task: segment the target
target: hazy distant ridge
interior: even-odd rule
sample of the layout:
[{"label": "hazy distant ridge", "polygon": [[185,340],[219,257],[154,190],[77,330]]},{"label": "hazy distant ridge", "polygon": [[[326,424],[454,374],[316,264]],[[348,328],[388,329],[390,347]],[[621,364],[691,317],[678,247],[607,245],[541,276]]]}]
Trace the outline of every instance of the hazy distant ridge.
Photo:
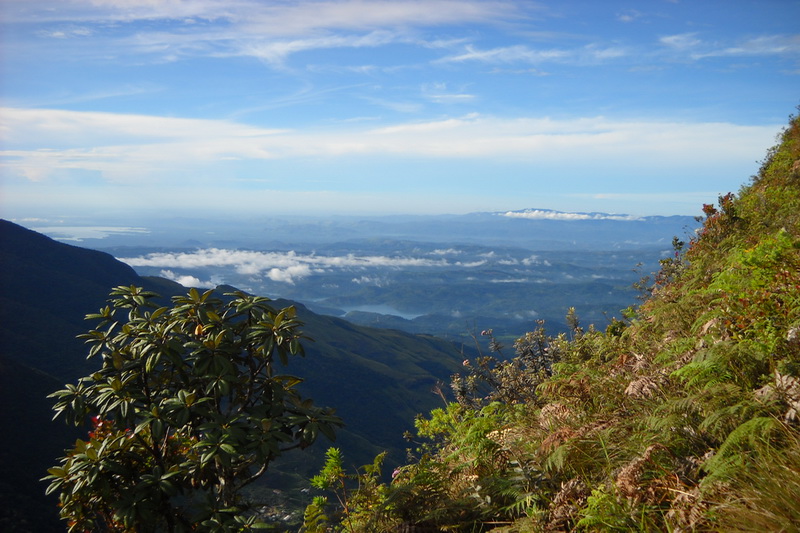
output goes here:
[{"label": "hazy distant ridge", "polygon": [[296,250],[306,246],[380,239],[384,240],[522,247],[533,251],[574,249],[577,245],[584,249],[601,250],[633,248],[643,245],[668,245],[673,235],[682,236],[700,226],[693,216],[643,216],[594,212],[568,212],[537,208],[512,211],[480,212],[465,214],[312,217],[308,216],[216,217],[194,218],[178,217],[150,219],[146,228],[141,227],[141,221],[99,219],[57,224],[50,221],[40,221],[27,226],[61,241],[81,240],[89,246],[103,249],[120,246],[219,248],[279,249]]}]

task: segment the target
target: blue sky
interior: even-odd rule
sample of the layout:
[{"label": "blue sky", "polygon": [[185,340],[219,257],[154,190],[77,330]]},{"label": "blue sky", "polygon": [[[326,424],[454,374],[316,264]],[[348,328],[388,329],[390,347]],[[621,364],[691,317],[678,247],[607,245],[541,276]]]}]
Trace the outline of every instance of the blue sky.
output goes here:
[{"label": "blue sky", "polygon": [[746,183],[800,101],[800,2],[791,0],[725,1],[681,0],[536,1],[470,0],[373,1],[367,0],[276,1],[240,0],[3,0],[0,63],[0,206],[4,218],[64,216],[106,216],[119,211],[145,217],[154,212],[300,214],[458,213],[536,208],[636,214],[699,214],[701,205]]}]

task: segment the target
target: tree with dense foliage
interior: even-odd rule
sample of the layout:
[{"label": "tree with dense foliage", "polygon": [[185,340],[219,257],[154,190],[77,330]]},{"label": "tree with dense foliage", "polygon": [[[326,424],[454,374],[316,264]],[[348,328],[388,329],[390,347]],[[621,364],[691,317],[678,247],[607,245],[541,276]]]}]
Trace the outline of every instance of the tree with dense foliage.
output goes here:
[{"label": "tree with dense foliage", "polygon": [[172,307],[159,307],[153,302],[156,295],[138,288],[120,286],[112,291],[110,305],[86,318],[98,321],[96,328],[81,336],[89,346],[89,358],[100,358],[100,370],[51,395],[56,398],[55,412],[78,426],[91,421],[92,427],[87,440],[78,440],[57,466],[49,469],[49,492],[59,491],[61,517],[68,521],[70,531],[102,530],[119,532],[238,531],[264,526],[242,496],[242,488],[262,476],[270,463],[289,450],[308,447],[321,434],[333,440],[341,420],[329,409],[316,407],[311,400],[302,398],[296,387],[302,379],[278,372],[291,356],[303,355],[301,324],[292,306],[278,311],[269,306],[267,298],[250,296],[240,292],[226,294],[227,302],[192,288],[185,296],[174,297]]},{"label": "tree with dense foliage", "polygon": [[[540,328],[516,341],[516,354],[510,361],[494,355],[464,362],[466,375],[453,378],[455,401],[417,420],[416,456],[383,485],[359,482],[366,490],[351,490],[338,511],[342,516],[339,531],[485,531],[510,532],[570,531],[800,531],[800,117],[793,117],[779,144],[769,152],[756,177],[736,194],[721,195],[717,205],[704,205],[704,226],[686,242],[674,239],[675,255],[665,258],[643,305],[623,311],[625,320],[614,320],[605,331],[580,327],[573,311],[568,319],[571,331],[551,337]],[[320,521],[326,501],[318,497],[307,512],[308,532]],[[488,331],[490,352],[498,346]],[[360,474],[373,480],[375,469]]]}]

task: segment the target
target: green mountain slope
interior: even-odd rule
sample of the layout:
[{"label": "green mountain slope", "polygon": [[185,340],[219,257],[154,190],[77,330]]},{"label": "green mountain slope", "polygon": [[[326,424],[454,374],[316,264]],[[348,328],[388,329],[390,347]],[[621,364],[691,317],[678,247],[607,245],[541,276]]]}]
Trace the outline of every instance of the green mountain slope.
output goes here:
[{"label": "green mountain slope", "polygon": [[[143,278],[109,255],[60,243],[7,221],[0,221],[0,397],[8,407],[0,423],[17,442],[0,453],[0,468],[9,473],[0,484],[0,504],[0,524],[15,523],[15,531],[44,531],[48,528],[34,520],[30,526],[18,520],[38,507],[50,518],[56,515],[55,501],[43,498],[45,484],[38,481],[75,437],[60,421],[52,423],[51,401],[44,396],[93,371],[93,361],[86,361],[86,348],[74,337],[92,326],[82,318],[103,306],[112,286],[137,284],[166,297],[186,291],[182,286],[157,278]],[[412,428],[415,415],[432,409],[442,401],[430,389],[457,369],[464,356],[460,347],[447,341],[395,331],[355,326],[340,319],[317,315],[290,301],[275,301],[274,307],[297,305],[306,333],[316,341],[306,343],[306,358],[293,360],[288,371],[305,379],[302,392],[320,404],[335,407],[347,423],[337,442],[355,462],[368,462],[377,453],[388,449],[395,464],[404,457],[403,433]],[[319,467],[324,443],[279,465],[281,472],[265,478],[284,484],[306,480]],[[13,502],[29,501],[23,509]],[[220,286],[220,292],[234,289]]]},{"label": "green mountain slope", "polygon": [[466,375],[453,383],[457,401],[416,423],[421,444],[417,460],[401,468],[392,482],[378,489],[362,474],[362,489],[349,503],[345,527],[356,532],[422,528],[428,531],[800,531],[800,118],[792,118],[778,146],[769,152],[757,176],[737,193],[720,197],[718,205],[704,205],[705,222],[697,237],[685,245],[676,240],[676,255],[664,261],[646,302],[623,322],[615,322],[604,332],[581,328],[571,315],[571,333],[552,338],[537,330],[519,340],[511,363],[484,356],[468,365]]}]

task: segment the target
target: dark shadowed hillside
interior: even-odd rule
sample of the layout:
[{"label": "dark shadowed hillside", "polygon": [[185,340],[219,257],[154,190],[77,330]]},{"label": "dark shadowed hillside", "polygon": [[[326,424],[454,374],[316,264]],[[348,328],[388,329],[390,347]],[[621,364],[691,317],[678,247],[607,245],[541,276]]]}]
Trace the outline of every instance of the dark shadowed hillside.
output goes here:
[{"label": "dark shadowed hillside", "polygon": [[82,345],[75,337],[87,328],[82,317],[103,305],[110,287],[121,284],[141,283],[153,289],[175,288],[142,279],[130,268],[107,254],[66,245],[7,221],[0,219],[0,400],[3,406],[0,425],[14,443],[0,449],[0,466],[4,473],[0,482],[0,529],[11,531],[64,531],[57,518],[56,499],[44,495],[46,484],[39,481],[53,461],[76,438],[84,433],[52,420],[52,403],[46,396],[90,369]]},{"label": "dark shadowed hillside", "polygon": [[52,466],[52,458],[63,454],[64,446],[85,433],[60,423],[52,423],[52,405],[46,396],[63,385],[55,378],[0,354],[0,424],[3,429],[4,443],[0,450],[0,467],[2,471],[0,478],[0,531],[64,531],[64,526],[59,523],[55,499],[44,495],[46,484],[39,481],[46,469]]},{"label": "dark shadowed hillside", "polygon": [[76,359],[75,355],[82,351],[82,344],[74,337],[86,329],[83,318],[87,313],[94,312],[105,302],[110,288],[119,285],[142,284],[167,295],[181,287],[175,284],[165,285],[141,279],[133,269],[118,261],[108,254],[67,245],[7,221],[0,219],[0,322],[2,329],[1,349],[3,354],[61,379],[74,378],[77,372],[86,372],[90,367],[83,364],[83,357]]},{"label": "dark shadowed hillside", "polygon": [[[44,396],[92,371],[93,361],[86,361],[84,347],[74,337],[89,328],[83,317],[104,305],[112,286],[137,284],[167,297],[186,290],[177,284],[157,278],[143,278],[107,254],[66,245],[6,221],[0,221],[0,371],[2,399],[7,407],[1,423],[20,445],[6,447],[0,455],[0,466],[7,474],[0,485],[1,520],[16,524],[17,531],[45,531],[47,520],[56,516],[55,501],[44,499],[44,484],[38,481],[76,435],[60,422],[51,422],[50,401]],[[305,332],[316,341],[306,343],[307,358],[293,361],[289,371],[304,378],[303,391],[319,403],[335,407],[347,423],[337,442],[356,461],[369,461],[374,454],[389,449],[392,463],[402,460],[404,445],[402,433],[412,427],[415,414],[428,411],[441,401],[430,389],[457,369],[464,356],[459,346],[434,338],[352,325],[344,320],[317,315],[298,305]],[[322,452],[313,452],[282,463],[281,484],[306,478],[319,466],[312,463]],[[43,509],[34,521],[20,522],[35,509]],[[287,301],[276,301],[276,308],[294,304]],[[233,288],[220,287],[220,293]]]}]

